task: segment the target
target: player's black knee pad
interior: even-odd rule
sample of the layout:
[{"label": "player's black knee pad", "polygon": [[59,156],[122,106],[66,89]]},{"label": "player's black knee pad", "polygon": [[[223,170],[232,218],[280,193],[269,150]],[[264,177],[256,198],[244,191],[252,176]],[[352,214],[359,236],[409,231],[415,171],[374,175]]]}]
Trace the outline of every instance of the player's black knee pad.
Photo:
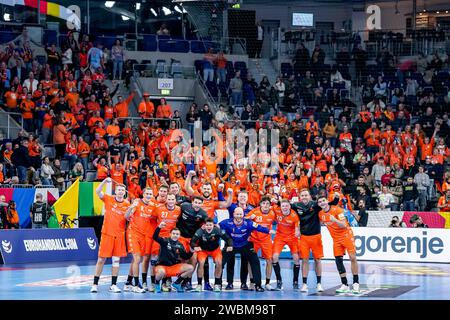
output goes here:
[{"label": "player's black knee pad", "polygon": [[335,257],[335,260],[336,264],[339,274],[347,273],[346,272],[346,271],[343,261],[343,256],[339,256]]}]

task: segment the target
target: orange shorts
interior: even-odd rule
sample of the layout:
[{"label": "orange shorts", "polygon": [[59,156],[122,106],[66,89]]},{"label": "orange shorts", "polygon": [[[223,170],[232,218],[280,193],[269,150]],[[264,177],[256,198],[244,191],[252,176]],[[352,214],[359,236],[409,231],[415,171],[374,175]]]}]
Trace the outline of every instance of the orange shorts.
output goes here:
[{"label": "orange shorts", "polygon": [[335,257],[338,256],[344,256],[347,250],[347,253],[356,253],[355,241],[353,235],[349,235],[349,236],[339,240],[340,241],[335,241],[333,238],[333,252]]},{"label": "orange shorts", "polygon": [[299,253],[301,258],[304,259],[308,259],[310,254],[310,251],[312,251],[314,259],[320,259],[324,257],[323,251],[323,247],[321,234],[316,234],[318,235],[301,235],[299,242]]},{"label": "orange shorts", "polygon": [[123,235],[117,236],[113,236],[105,234],[102,234],[100,243],[99,248],[98,256],[102,258],[109,258],[114,256],[117,257],[125,257],[127,256],[125,236]]},{"label": "orange shorts", "polygon": [[128,253],[144,255],[145,251],[146,241],[145,235],[142,234],[134,231],[128,230],[127,230],[126,234]]},{"label": "orange shorts", "polygon": [[148,255],[147,256],[151,255],[152,251],[151,250],[154,242],[155,242],[152,237],[145,236],[145,244],[144,255]]},{"label": "orange shorts", "polygon": [[153,256],[158,256],[159,254],[160,246],[158,242],[157,241],[153,241],[151,245],[150,255],[151,254]]},{"label": "orange shorts", "polygon": [[190,244],[191,238],[186,238],[179,236],[181,237],[177,240],[182,243],[186,251],[186,252],[190,252]]},{"label": "orange shorts", "polygon": [[285,245],[289,245],[288,246],[291,252],[291,254],[298,254],[298,241],[297,239],[293,240],[289,240],[280,238],[279,237],[275,237],[273,245],[273,254],[277,254],[279,255],[282,251]]},{"label": "orange shorts", "polygon": [[212,257],[214,261],[218,260],[219,258],[221,261],[222,257],[222,252],[219,246],[218,248],[212,251],[201,251],[197,252],[197,259],[199,262],[202,261],[206,261],[206,259],[210,256]]},{"label": "orange shorts", "polygon": [[267,240],[269,241],[259,242],[261,241],[255,241],[253,242],[254,248],[255,253],[259,253],[257,252],[261,249],[262,254],[262,258],[267,259],[272,259],[273,253],[273,244],[271,240]]},{"label": "orange shorts", "polygon": [[165,273],[165,277],[170,277],[179,276],[177,275],[181,274],[181,270],[182,264],[180,263],[172,266],[165,266],[159,265],[155,267],[155,273],[156,273],[161,269],[163,269]]}]

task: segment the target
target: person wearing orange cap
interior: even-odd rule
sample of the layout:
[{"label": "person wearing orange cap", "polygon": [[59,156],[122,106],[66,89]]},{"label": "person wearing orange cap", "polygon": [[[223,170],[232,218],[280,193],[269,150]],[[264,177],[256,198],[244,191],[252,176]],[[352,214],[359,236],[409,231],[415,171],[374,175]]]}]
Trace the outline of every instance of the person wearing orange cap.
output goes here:
[{"label": "person wearing orange cap", "polygon": [[152,118],[154,114],[154,105],[150,100],[150,94],[146,92],[143,95],[143,101],[141,102],[140,103],[138,107],[138,112],[141,118]]}]

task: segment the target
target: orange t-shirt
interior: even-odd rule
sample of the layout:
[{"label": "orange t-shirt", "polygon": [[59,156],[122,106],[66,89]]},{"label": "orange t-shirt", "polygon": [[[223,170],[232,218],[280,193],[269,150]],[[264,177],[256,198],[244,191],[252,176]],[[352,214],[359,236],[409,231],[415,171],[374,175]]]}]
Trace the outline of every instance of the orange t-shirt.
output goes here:
[{"label": "orange t-shirt", "polygon": [[8,222],[12,224],[19,224],[19,218],[17,210],[11,209],[10,211],[12,215],[11,218],[9,215],[7,218]]},{"label": "orange t-shirt", "polygon": [[161,105],[159,105],[156,112],[156,118],[170,118],[172,115],[172,110],[170,105],[167,104],[163,106]]},{"label": "orange t-shirt", "polygon": [[116,170],[116,165],[113,164],[111,170],[111,179],[119,184],[123,184],[124,180],[123,176],[125,171],[122,165],[121,165],[119,170]]},{"label": "orange t-shirt", "polygon": [[289,241],[292,241],[296,239],[295,234],[295,230],[299,225],[299,220],[298,216],[294,210],[291,210],[290,214],[286,216],[282,214],[281,209],[276,210],[276,221],[277,225],[276,234],[275,238],[278,238]]},{"label": "orange t-shirt", "polygon": [[154,111],[154,105],[151,101],[149,102],[142,101],[139,105],[138,107],[138,111],[139,115],[145,118],[149,118],[153,117]]},{"label": "orange t-shirt", "polygon": [[13,109],[17,108],[18,104],[18,94],[14,92],[9,91],[7,92],[6,92],[4,96],[6,99],[6,106],[11,109]]},{"label": "orange t-shirt", "polygon": [[115,136],[119,135],[120,131],[120,127],[119,126],[110,124],[110,125],[107,126],[106,131],[108,135]]},{"label": "orange t-shirt", "polygon": [[344,214],[344,209],[336,206],[330,206],[330,210],[327,212],[320,210],[319,217],[322,222],[331,222],[331,216],[335,217],[338,220],[345,221],[346,228],[342,228],[335,223],[327,224],[327,227],[329,231],[331,236],[335,242],[338,242],[353,236],[353,232],[349,225],[347,220]]},{"label": "orange t-shirt", "polygon": [[24,119],[33,119],[33,111],[35,107],[35,105],[33,101],[23,100],[20,106],[20,108],[22,111],[23,120]]},{"label": "orange t-shirt", "polygon": [[128,230],[132,232],[136,232],[145,235],[152,236],[155,228],[155,218],[152,214],[156,207],[154,203],[150,202],[149,204],[145,204],[140,198],[139,203],[135,209],[135,211],[131,217],[129,225]]},{"label": "orange t-shirt", "polygon": [[[272,229],[272,225],[275,219],[275,213],[271,208],[270,211],[266,214],[262,213],[260,207],[254,209],[247,214],[245,218],[249,219],[251,215],[255,214],[256,217],[251,221],[253,221],[260,225],[269,229],[270,230]],[[271,241],[271,235],[269,234],[262,233],[257,231],[253,231],[250,238],[250,241],[255,242],[264,242]]]},{"label": "orange t-shirt", "polygon": [[84,141],[80,143],[79,143],[77,147],[77,153],[80,158],[85,158],[89,156],[89,153],[84,153],[83,155],[83,152],[90,152],[90,148],[88,144]]},{"label": "orange t-shirt", "polygon": [[117,201],[115,197],[105,194],[102,200],[105,204],[105,208],[104,219],[102,229],[102,234],[109,235],[115,237],[119,237],[124,236],[125,231],[126,227],[126,221],[125,214],[127,210],[130,205],[129,201],[125,199],[121,202]]},{"label": "orange t-shirt", "polygon": [[169,210],[166,205],[164,206],[160,206],[155,209],[152,213],[152,215],[156,217],[157,221],[157,225],[159,225],[163,220],[166,224],[166,227],[162,228],[160,233],[160,237],[164,238],[165,237],[169,237],[170,235],[170,231],[174,228],[176,227],[177,220],[181,213],[181,211],[180,207],[176,206],[175,206],[173,210]]},{"label": "orange t-shirt", "polygon": [[105,166],[98,164],[96,165],[97,171],[97,180],[103,180],[107,178],[108,176],[108,168]]}]

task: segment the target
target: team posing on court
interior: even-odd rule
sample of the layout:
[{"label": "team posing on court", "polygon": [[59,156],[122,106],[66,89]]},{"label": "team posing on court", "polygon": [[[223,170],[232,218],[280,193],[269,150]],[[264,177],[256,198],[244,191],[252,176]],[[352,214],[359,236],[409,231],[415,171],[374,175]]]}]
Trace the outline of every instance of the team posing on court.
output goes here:
[{"label": "team posing on court", "polygon": [[[275,204],[267,197],[262,197],[258,208],[253,208],[248,202],[247,191],[238,192],[237,202],[233,203],[233,190],[229,189],[224,196],[223,184],[218,187],[218,198],[212,198],[212,184],[203,184],[197,193],[190,185],[195,172],[189,171],[185,185],[187,196],[180,196],[180,186],[176,183],[160,186],[155,196],[151,188],[144,189],[142,199],[136,199],[131,203],[126,199],[126,185],[115,184],[114,195],[107,195],[102,191],[105,184],[114,183],[109,177],[97,187],[96,192],[105,205],[104,221],[94,279],[91,292],[98,292],[98,284],[107,257],[112,259],[112,279],[109,291],[118,293],[122,291],[117,285],[121,257],[131,253],[133,258],[123,290],[137,293],[171,291],[177,292],[211,290],[219,293],[222,289],[222,271],[226,269],[226,290],[233,290],[235,255],[240,253],[241,259],[240,278],[242,290],[254,290],[258,292],[284,289],[279,261],[280,253],[285,245],[289,246],[293,261],[293,288],[308,293],[309,254],[313,255],[316,277],[316,291],[323,292],[321,281],[323,250],[321,234],[321,224],[326,225],[332,238],[335,260],[342,284],[335,292],[340,293],[359,293],[358,267],[353,233],[341,207],[337,206],[339,198],[329,201],[325,196],[313,201],[308,190],[301,190],[299,202],[290,203],[287,199]],[[354,284],[349,286],[343,259],[346,252],[350,258]],[[216,209],[228,209],[230,217],[217,223]],[[214,285],[209,283],[209,256],[214,263]],[[266,262],[264,287],[262,283],[262,274],[258,251]],[[197,285],[192,287],[192,275],[197,269]],[[276,277],[276,286],[270,285],[272,269]],[[302,266],[302,286],[299,285],[300,262]],[[226,243],[221,250],[221,239]],[[246,284],[250,275],[250,287]]]}]

